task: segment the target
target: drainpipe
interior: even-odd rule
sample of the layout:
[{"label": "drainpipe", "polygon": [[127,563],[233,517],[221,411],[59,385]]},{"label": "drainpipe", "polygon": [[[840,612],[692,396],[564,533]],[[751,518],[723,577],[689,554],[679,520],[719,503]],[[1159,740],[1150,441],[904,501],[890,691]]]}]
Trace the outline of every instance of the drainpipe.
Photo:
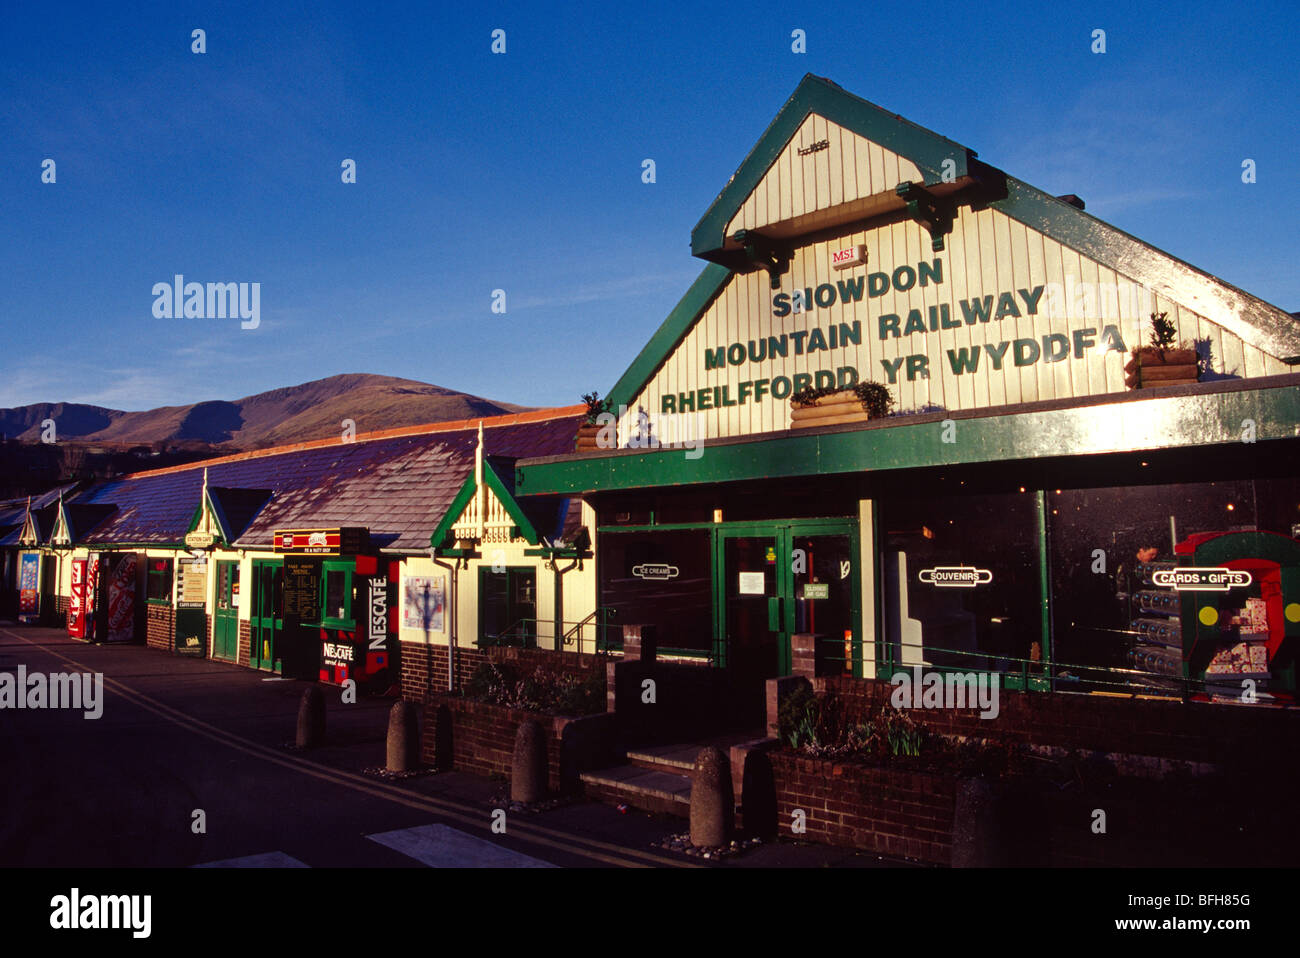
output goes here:
[{"label": "drainpipe", "polygon": [[458,618],[456,614],[458,589],[457,582],[458,563],[454,562],[449,564],[442,561],[435,555],[431,555],[431,559],[436,566],[450,570],[450,583],[447,614],[449,618],[448,633],[448,691],[453,691],[455,686],[454,673],[458,628]]},{"label": "drainpipe", "polygon": [[[554,575],[554,597],[555,651],[563,651],[563,575],[572,570],[580,563],[576,558],[566,568],[560,569],[552,554],[550,565]],[[577,652],[581,653],[581,636],[580,631],[576,638]]]}]

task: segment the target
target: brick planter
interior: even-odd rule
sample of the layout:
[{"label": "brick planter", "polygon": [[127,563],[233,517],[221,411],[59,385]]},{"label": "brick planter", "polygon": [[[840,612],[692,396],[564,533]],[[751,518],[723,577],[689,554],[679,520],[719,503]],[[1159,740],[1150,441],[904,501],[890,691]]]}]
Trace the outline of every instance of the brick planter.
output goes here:
[{"label": "brick planter", "polygon": [[939,773],[857,765],[774,750],[769,753],[775,787],[777,819],[781,834],[788,836],[795,809],[806,812],[806,834],[797,837],[811,841],[866,850],[884,855],[943,865],[951,864],[957,778]]},{"label": "brick planter", "polygon": [[484,776],[510,778],[517,729],[524,721],[535,720],[541,724],[546,740],[549,788],[554,792],[572,792],[580,789],[579,772],[606,764],[611,760],[614,721],[608,713],[585,716],[554,716],[472,700],[453,694],[431,695],[425,702],[421,755],[426,764]]}]

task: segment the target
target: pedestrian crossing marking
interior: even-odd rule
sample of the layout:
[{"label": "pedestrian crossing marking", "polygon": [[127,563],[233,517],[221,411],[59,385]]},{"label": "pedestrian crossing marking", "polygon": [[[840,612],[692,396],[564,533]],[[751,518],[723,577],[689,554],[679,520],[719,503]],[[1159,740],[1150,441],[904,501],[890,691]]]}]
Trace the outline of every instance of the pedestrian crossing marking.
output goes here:
[{"label": "pedestrian crossing marking", "polygon": [[557,866],[503,847],[489,840],[481,839],[445,825],[433,824],[369,835],[369,839],[432,867],[441,868],[548,868]]},{"label": "pedestrian crossing marking", "polygon": [[276,851],[193,865],[197,868],[309,868],[310,866],[280,851]]}]

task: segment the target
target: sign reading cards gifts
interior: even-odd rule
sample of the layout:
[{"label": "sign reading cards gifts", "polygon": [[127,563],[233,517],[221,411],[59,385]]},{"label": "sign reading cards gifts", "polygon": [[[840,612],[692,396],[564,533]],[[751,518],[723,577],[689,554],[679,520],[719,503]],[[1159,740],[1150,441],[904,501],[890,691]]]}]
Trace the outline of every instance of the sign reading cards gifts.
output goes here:
[{"label": "sign reading cards gifts", "polygon": [[1219,567],[1182,567],[1175,569],[1160,570],[1153,573],[1152,580],[1155,585],[1166,588],[1172,587],[1177,591],[1227,591],[1232,588],[1244,587],[1251,584],[1252,578],[1250,572]]}]

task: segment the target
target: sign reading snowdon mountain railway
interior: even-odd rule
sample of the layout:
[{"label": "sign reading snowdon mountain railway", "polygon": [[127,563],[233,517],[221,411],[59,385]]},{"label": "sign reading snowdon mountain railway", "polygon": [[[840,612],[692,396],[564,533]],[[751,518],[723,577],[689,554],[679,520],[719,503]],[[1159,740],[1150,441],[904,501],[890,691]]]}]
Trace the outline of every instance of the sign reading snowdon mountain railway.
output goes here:
[{"label": "sign reading snowdon mountain railway", "polygon": [[[1008,287],[927,305],[908,306],[909,297],[924,289],[940,301],[946,278],[944,258],[939,257],[773,293],[770,316],[775,320],[809,317],[802,327],[722,344],[705,343],[700,357],[704,372],[761,364],[785,363],[792,357],[806,357],[811,367],[823,358],[824,366],[790,374],[761,377],[661,394],[658,405],[663,414],[691,413],[783,399],[806,388],[843,389],[866,379],[878,379],[892,385],[928,380],[933,376],[965,377],[984,372],[1001,374],[1040,364],[1051,364],[1128,350],[1120,322],[1139,323],[1150,303],[1149,293],[1137,287],[1076,283],[1071,275],[1065,283],[1030,283],[1008,278]],[[831,269],[839,271],[866,263],[866,247],[860,244],[831,251]],[[957,330],[969,331],[966,343],[955,343],[939,352],[925,346],[925,338]],[[1041,327],[1079,312],[1084,318],[1067,331],[1035,331],[1025,320]],[[898,356],[881,356],[871,343],[899,343]],[[845,319],[822,319],[823,311],[839,304]],[[843,360],[861,363],[875,351],[877,366],[868,370]],[[871,308],[872,302],[893,293],[880,311]]]}]

